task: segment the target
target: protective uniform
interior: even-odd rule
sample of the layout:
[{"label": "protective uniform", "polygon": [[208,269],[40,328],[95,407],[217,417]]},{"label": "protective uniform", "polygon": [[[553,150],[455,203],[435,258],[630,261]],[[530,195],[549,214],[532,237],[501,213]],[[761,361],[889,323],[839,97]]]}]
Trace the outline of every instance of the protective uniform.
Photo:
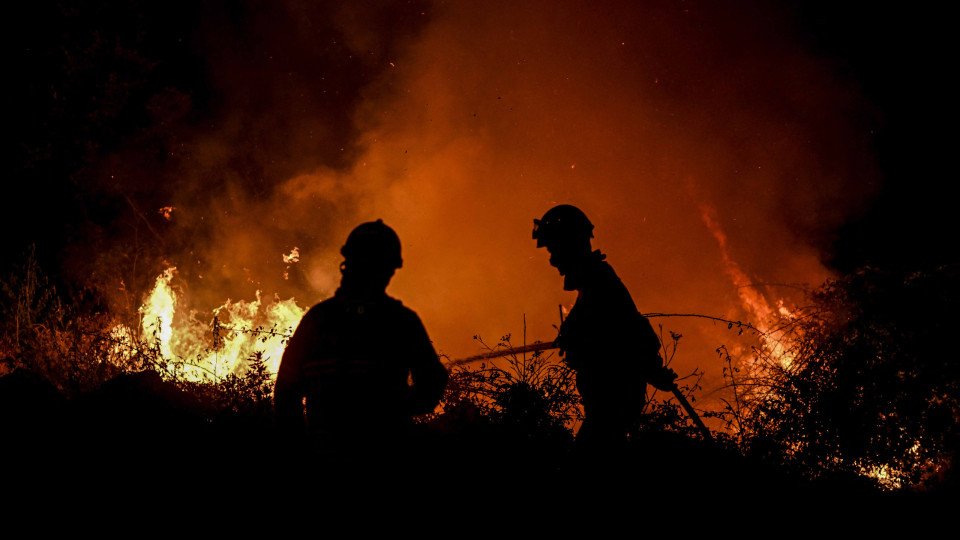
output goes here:
[{"label": "protective uniform", "polygon": [[[411,415],[431,412],[441,399],[447,380],[447,373],[440,361],[418,316],[399,301],[387,296],[384,289],[395,269],[401,265],[399,241],[391,229],[378,220],[356,228],[341,251],[346,257],[343,267],[344,279],[333,297],[312,307],[302,320],[286,349],[279,370],[274,392],[278,427],[290,431],[308,430],[316,434],[359,436],[382,436],[402,432],[412,424]],[[305,397],[307,417],[305,427],[303,407]]]},{"label": "protective uniform", "polygon": [[533,235],[539,247],[546,247],[551,255],[550,262],[565,276],[564,289],[578,291],[577,301],[561,327],[557,341],[567,362],[576,372],[576,382],[584,407],[585,419],[577,436],[580,441],[611,442],[623,439],[640,418],[646,398],[646,384],[653,381],[659,386],[672,383],[673,372],[663,369],[659,340],[648,320],[639,313],[627,289],[600,252],[591,249],[590,240],[593,236],[593,226],[582,211],[570,205],[559,205],[546,212],[542,219],[536,220]]},{"label": "protective uniform", "polygon": [[[415,313],[385,294],[374,298],[357,298],[338,290],[334,297],[315,306],[305,315],[285,352],[278,375],[275,391],[278,421],[294,426],[303,422],[302,397],[307,399],[307,420],[311,432],[343,434],[381,433],[401,430],[408,426],[412,415],[431,412],[442,396],[447,376],[420,320]],[[413,386],[408,386],[408,376],[412,378]]]},{"label": "protective uniform", "polygon": [[577,302],[561,326],[558,343],[568,364],[576,370],[576,384],[584,406],[585,420],[578,433],[578,439],[604,441],[620,438],[636,425],[643,409],[646,397],[646,386],[651,375],[661,368],[660,343],[648,320],[639,313],[628,291],[611,267],[599,252],[592,252],[590,261],[586,262],[579,283]]}]

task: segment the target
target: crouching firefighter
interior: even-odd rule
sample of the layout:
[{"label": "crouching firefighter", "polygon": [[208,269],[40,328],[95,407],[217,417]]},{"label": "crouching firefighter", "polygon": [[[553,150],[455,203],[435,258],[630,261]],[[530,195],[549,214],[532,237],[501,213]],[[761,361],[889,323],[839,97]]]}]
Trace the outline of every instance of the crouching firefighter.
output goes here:
[{"label": "crouching firefighter", "polygon": [[390,439],[405,434],[412,426],[412,416],[431,412],[441,399],[448,377],[418,316],[399,301],[388,296],[385,290],[396,270],[402,266],[400,241],[395,232],[381,221],[360,224],[350,234],[341,250],[344,260],[340,267],[343,279],[333,297],[316,305],[305,314],[287,347],[280,365],[275,388],[276,425],[286,435],[304,433],[334,440]]},{"label": "crouching firefighter", "polygon": [[578,444],[605,446],[625,441],[642,417],[648,383],[661,390],[671,390],[677,374],[664,366],[660,353],[660,341],[648,320],[639,313],[629,292],[600,251],[591,248],[594,227],[582,210],[570,205],[559,205],[547,211],[542,218],[534,220],[533,239],[550,253],[550,262],[564,278],[564,289],[578,292],[576,303],[562,324],[556,344],[568,365],[576,371],[576,384],[584,409],[584,421],[577,435]]}]

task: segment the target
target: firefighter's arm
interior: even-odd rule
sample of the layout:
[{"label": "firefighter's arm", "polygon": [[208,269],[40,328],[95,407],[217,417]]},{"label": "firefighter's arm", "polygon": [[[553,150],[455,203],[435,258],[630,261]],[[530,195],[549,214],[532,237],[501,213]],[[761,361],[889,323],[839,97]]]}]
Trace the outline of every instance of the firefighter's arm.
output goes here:
[{"label": "firefighter's arm", "polygon": [[644,357],[651,359],[645,363],[645,367],[647,382],[659,390],[670,391],[674,388],[675,382],[678,376],[675,371],[665,366],[660,354],[661,344],[659,338],[648,319],[638,313],[638,323],[640,327],[642,346],[644,350]]},{"label": "firefighter's arm", "polygon": [[559,334],[553,342],[553,346],[557,348],[561,357],[564,357],[566,352],[566,344],[562,334]]},{"label": "firefighter's arm", "polygon": [[441,362],[420,321],[416,317],[414,340],[411,346],[411,359],[410,370],[413,383],[410,394],[409,405],[411,414],[417,415],[430,413],[436,408],[443,396],[448,380],[448,372]]},{"label": "firefighter's arm", "polygon": [[673,370],[665,366],[654,369],[648,376],[648,383],[654,386],[656,389],[664,391],[672,391],[675,385],[675,381],[678,377],[677,373]]}]

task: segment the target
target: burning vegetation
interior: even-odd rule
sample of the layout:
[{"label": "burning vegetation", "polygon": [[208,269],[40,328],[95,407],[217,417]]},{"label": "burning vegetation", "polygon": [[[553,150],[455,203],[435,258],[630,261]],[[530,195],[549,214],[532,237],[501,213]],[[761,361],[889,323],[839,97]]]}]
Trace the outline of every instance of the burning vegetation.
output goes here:
[{"label": "burning vegetation", "polygon": [[[61,409],[35,414],[16,404],[45,395],[74,411],[117,379],[146,373],[137,390],[166,396],[201,426],[231,424],[270,437],[272,385],[283,348],[307,307],[334,293],[341,241],[356,223],[383,217],[404,239],[405,266],[390,291],[418,312],[441,353],[458,357],[477,353],[473,335],[520,335],[520,314],[538,340],[555,338],[556,306],[574,303],[529,240],[530,219],[557,202],[577,202],[596,218],[596,238],[645,313],[655,311],[673,369],[689,377],[686,389],[724,449],[813,478],[863,477],[889,488],[933,485],[952,468],[958,445],[958,380],[951,337],[957,325],[956,261],[924,248],[924,230],[896,241],[925,257],[914,265],[886,253],[888,236],[877,235],[885,258],[860,256],[854,226],[896,172],[913,193],[915,165],[930,162],[926,151],[907,168],[891,168],[889,118],[876,111],[880,97],[841,60],[824,53],[788,7],[760,0],[726,8],[698,1],[584,4],[576,2],[386,2],[378,8],[354,3],[85,3],[78,7],[36,1],[18,29],[16,132],[21,138],[10,176],[26,192],[16,202],[30,211],[2,213],[10,241],[0,276],[0,373],[9,389],[24,372],[40,379],[32,398],[4,389],[5,420],[50,425],[70,416]],[[559,359],[541,354],[455,369],[444,408],[422,422],[454,431],[471,425],[538,434],[565,451],[578,422],[578,398]],[[660,396],[649,404],[649,431],[696,436],[675,403]]]},{"label": "burning vegetation", "polygon": [[265,305],[258,290],[256,300],[250,302],[229,300],[212,311],[212,315],[190,311],[186,313],[188,304],[180,298],[171,286],[176,269],[171,267],[157,278],[155,286],[138,310],[140,318],[139,333],[121,324],[111,329],[110,336],[117,340],[116,350],[122,363],[125,355],[132,357],[141,354],[140,345],[157,352],[161,358],[170,359],[169,367],[176,366],[184,378],[194,381],[216,381],[224,374],[240,374],[245,370],[247,361],[254,357],[262,357],[271,373],[276,373],[286,342],[292,335],[305,311],[292,299],[281,301],[278,297]]},{"label": "burning vegetation", "polygon": [[[860,478],[884,488],[936,488],[952,475],[958,436],[960,373],[949,355],[945,328],[958,294],[956,269],[944,268],[937,271],[900,276],[870,269],[825,285],[810,295],[810,306],[782,315],[764,332],[749,324],[725,321],[731,332],[755,335],[752,352],[733,357],[725,347],[718,348],[729,395],[719,409],[700,409],[714,424],[713,433],[719,446],[802,477],[829,483]],[[176,275],[173,267],[160,274],[135,315],[139,325],[109,324],[110,318],[65,304],[31,260],[18,273],[3,280],[4,307],[3,368],[8,430],[24,421],[39,423],[28,428],[45,430],[63,420],[20,408],[9,400],[29,395],[17,386],[18,376],[29,373],[51,383],[55,393],[80,404],[130,374],[155,373],[158,379],[137,391],[149,394],[160,388],[198,400],[195,412],[209,421],[249,429],[247,436],[270,436],[272,389],[280,356],[304,311],[292,300],[226,302],[209,314],[190,311],[175,291]],[[542,467],[557,466],[567,451],[582,415],[571,370],[557,357],[539,352],[508,356],[505,363],[457,364],[441,408],[419,421],[442,433],[480,433],[497,441],[519,439],[545,452]],[[633,439],[649,443],[650,434],[674,433],[698,440],[699,434],[673,399],[655,396],[647,405],[647,421]],[[669,364],[673,363],[682,336],[671,332],[663,347]],[[689,398],[697,398],[703,373],[693,373],[683,388]],[[149,415],[128,418],[146,431],[156,429]],[[479,344],[492,354],[511,345],[506,335],[496,347]],[[25,401],[35,407],[36,393]]]}]

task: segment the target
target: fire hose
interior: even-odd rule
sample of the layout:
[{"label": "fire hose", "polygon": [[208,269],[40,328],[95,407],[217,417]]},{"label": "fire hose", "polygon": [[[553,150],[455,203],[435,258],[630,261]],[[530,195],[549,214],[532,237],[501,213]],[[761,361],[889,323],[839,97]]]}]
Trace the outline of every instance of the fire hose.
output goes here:
[{"label": "fire hose", "polygon": [[[514,355],[556,349],[560,348],[553,342],[538,342],[531,344],[515,347],[495,349],[486,353],[450,361],[446,364],[450,367]],[[709,430],[705,425],[699,415],[691,405],[675,382],[671,382],[670,390],[698,429],[705,440],[712,441],[713,437]]]}]

